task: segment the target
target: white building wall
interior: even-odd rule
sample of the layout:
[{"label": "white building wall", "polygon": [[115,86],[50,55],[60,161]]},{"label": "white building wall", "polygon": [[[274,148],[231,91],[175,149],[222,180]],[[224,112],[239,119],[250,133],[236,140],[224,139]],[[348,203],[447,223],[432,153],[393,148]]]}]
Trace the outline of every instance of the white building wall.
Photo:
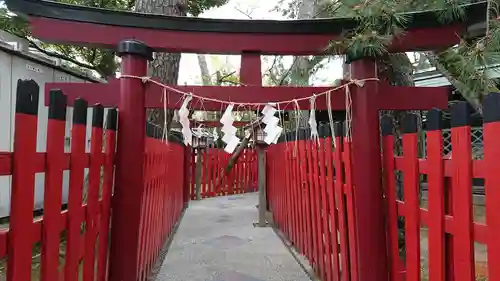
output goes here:
[{"label": "white building wall", "polygon": [[[11,69],[12,57],[8,54],[0,51],[0,151],[11,152],[12,150],[12,143],[11,138],[13,137],[12,124],[13,123],[11,111],[12,102],[12,90]],[[0,176],[0,217],[2,217],[9,213],[10,207],[11,182],[12,176]]]},{"label": "white building wall", "polygon": [[[39,100],[37,135],[37,152],[46,152],[46,147],[48,108],[44,103],[44,87],[46,82],[87,82],[82,79],[78,78],[67,73],[19,56],[14,55],[0,50],[0,142],[0,152],[8,151],[12,153],[13,147],[15,106],[16,100],[16,88],[18,79],[32,79],[36,81],[40,87]],[[8,216],[10,212],[11,176],[0,176],[0,217]],[[35,198],[33,205],[35,210],[43,208],[44,184],[44,173],[37,173],[35,177]],[[70,152],[70,141],[69,139],[71,132],[72,108],[68,108],[67,113],[66,132],[67,142],[66,140],[65,152]],[[63,203],[67,203],[69,182],[69,171],[65,171],[63,175]],[[92,109],[89,109],[88,114],[87,147],[87,151],[89,151],[91,129]]]}]

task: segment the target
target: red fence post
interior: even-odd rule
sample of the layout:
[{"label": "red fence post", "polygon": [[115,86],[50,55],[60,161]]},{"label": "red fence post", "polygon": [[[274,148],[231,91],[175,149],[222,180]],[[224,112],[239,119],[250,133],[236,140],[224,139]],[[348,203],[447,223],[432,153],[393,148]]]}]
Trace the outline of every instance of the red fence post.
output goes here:
[{"label": "red fence post", "polygon": [[183,197],[184,207],[185,209],[188,205],[190,200],[190,182],[191,162],[190,164],[191,158],[191,147],[189,146],[185,146],[183,151],[184,155],[184,180],[183,185],[184,183],[183,193]]},{"label": "red fence post", "polygon": [[[116,184],[112,201],[113,214],[112,223],[112,231],[110,255],[110,281],[136,281],[138,272],[139,236],[141,213],[141,204],[144,190],[143,185],[143,170],[145,139],[145,89],[141,80],[123,76],[120,80],[120,88],[119,120],[117,152]],[[140,42],[133,40],[124,40],[118,44],[118,55],[122,57],[121,68],[121,74],[141,77],[147,75],[147,61],[152,59],[152,49]]]},{"label": "red fence post", "polygon": [[499,166],[500,148],[498,141],[500,134],[500,113],[499,109],[500,101],[500,93],[490,93],[483,99],[484,119],[483,131],[484,145],[484,160],[486,164],[485,178],[486,198],[486,220],[490,234],[487,246],[489,276],[490,280],[500,280],[500,267],[494,265],[500,263],[500,241],[497,234],[500,233],[500,207],[498,203],[500,200],[500,191],[498,187],[500,184]]},{"label": "red fence post", "polygon": [[[377,106],[378,96],[377,81],[366,81],[363,87],[353,87],[352,100],[353,107],[352,112],[352,127],[353,131],[352,146],[353,173],[357,231],[359,280],[368,281],[388,280],[386,250],[386,240],[383,197],[381,181],[381,166],[379,120],[379,114]],[[356,61],[351,64],[351,74],[354,79],[376,78],[376,71],[377,67],[374,61],[364,59]]]}]

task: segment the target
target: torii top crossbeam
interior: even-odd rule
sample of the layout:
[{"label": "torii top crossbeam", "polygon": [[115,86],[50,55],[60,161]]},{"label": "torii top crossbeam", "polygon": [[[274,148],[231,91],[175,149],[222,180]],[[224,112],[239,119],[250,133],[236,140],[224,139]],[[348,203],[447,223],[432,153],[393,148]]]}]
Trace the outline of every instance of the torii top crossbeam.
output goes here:
[{"label": "torii top crossbeam", "polygon": [[[356,27],[359,22],[350,18],[335,18],[304,20],[238,20],[179,17],[106,10],[37,0],[6,0],[7,6],[11,11],[28,16],[32,27],[32,32],[34,36],[43,40],[60,43],[81,44],[114,48],[120,40],[134,38],[157,50],[172,52],[224,54],[239,54],[245,52],[255,52],[272,55],[307,55],[324,53],[329,41],[340,36],[342,32]],[[395,40],[391,46],[391,52],[437,49],[456,44],[461,40],[457,35],[463,34],[472,25],[484,22],[485,1],[466,6],[465,20],[443,25],[435,11],[419,12],[411,13],[406,34]]]}]

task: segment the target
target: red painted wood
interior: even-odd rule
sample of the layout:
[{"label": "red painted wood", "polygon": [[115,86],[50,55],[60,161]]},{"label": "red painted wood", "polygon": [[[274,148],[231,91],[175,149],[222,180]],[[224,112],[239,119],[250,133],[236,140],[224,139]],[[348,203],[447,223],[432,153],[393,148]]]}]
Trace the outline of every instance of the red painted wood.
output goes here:
[{"label": "red painted wood", "polygon": [[310,222],[311,224],[310,210],[310,199],[308,187],[307,182],[307,168],[306,149],[305,151],[306,143],[305,145],[306,140],[298,140],[297,151],[297,155],[299,163],[299,179],[300,195],[302,202],[301,207],[301,211],[303,218],[302,224],[303,222],[302,232],[304,237],[303,246],[303,253],[306,257],[310,256],[310,253],[312,249],[312,242],[310,238],[311,231]]},{"label": "red painted wood", "polygon": [[87,191],[86,226],[85,247],[85,253],[86,257],[84,261],[83,274],[84,281],[93,281],[95,278],[95,257],[97,236],[98,218],[99,209],[98,208],[99,193],[101,180],[102,157],[100,157],[102,149],[103,137],[103,132],[102,127],[93,126],[91,134],[91,159],[89,171],[89,177]]},{"label": "red painted wood", "polygon": [[288,216],[288,238],[291,242],[295,244],[295,228],[294,230],[295,224],[295,212],[293,206],[294,199],[294,195],[292,187],[293,182],[292,181],[292,172],[291,168],[292,152],[292,147],[289,142],[286,151],[286,162],[285,162],[287,174],[287,182],[288,206],[287,212]]},{"label": "red painted wood", "polygon": [[[30,17],[31,29],[34,37],[50,42],[92,45],[114,49],[116,44],[125,38],[133,38],[141,41],[156,50],[178,53],[234,54],[240,54],[249,50],[259,51],[264,54],[285,55],[311,55],[324,53],[329,42],[340,35],[330,34],[303,34],[299,35],[273,34],[214,33],[206,32],[189,32],[125,27],[59,20],[46,18]],[[458,34],[462,34],[465,30],[465,26],[456,24],[435,28],[428,28],[414,29],[406,31],[403,36],[398,36],[390,46],[390,51],[396,52],[437,49],[439,49],[460,43]],[[58,30],[58,32],[49,32],[49,30]],[[73,32],[77,29],[81,32]]]},{"label": "red painted wood", "polygon": [[[388,219],[387,236],[388,256],[390,263],[390,281],[400,281],[400,276],[399,237],[399,232],[397,223],[398,219],[396,197],[395,173],[394,156],[394,135],[389,135],[387,136],[383,136],[382,140],[383,146],[383,179],[385,190],[386,202]],[[428,145],[431,145],[428,137]]]},{"label": "red painted wood", "polygon": [[403,172],[405,203],[406,210],[405,221],[406,263],[406,281],[420,281],[420,277],[421,273],[420,268],[420,229],[419,206],[419,186],[418,155],[418,133],[410,133],[406,134],[403,134],[403,153],[405,161]]},{"label": "red painted wood", "polygon": [[[247,86],[251,85],[255,85],[262,86],[261,60],[261,55],[255,51],[255,53],[251,52],[244,52],[241,54],[240,75],[240,84]],[[251,50],[250,48],[246,50]]]},{"label": "red painted wood", "polygon": [[472,181],[472,165],[471,130],[469,126],[462,127],[456,127],[451,129],[451,135],[453,152],[459,153],[453,153],[452,163],[454,172],[453,179],[454,196],[453,201],[453,213],[456,224],[455,226],[456,232],[453,239],[454,257],[454,265],[455,281],[474,280],[475,277],[473,233],[473,228]]},{"label": "red painted wood", "polygon": [[[446,281],[450,281],[455,280],[454,275],[455,277],[454,268],[454,236],[447,233],[445,235],[445,261],[446,271],[445,275]],[[445,213],[448,217],[453,218],[454,210],[453,211],[454,199],[454,193],[453,180],[445,178]],[[445,229],[447,229],[446,220],[445,221]],[[446,172],[446,165],[445,170]]]},{"label": "red painted wood", "polygon": [[85,141],[86,135],[86,125],[73,123],[71,133],[71,163],[69,175],[68,218],[68,222],[66,254],[65,269],[64,280],[78,280],[78,265],[80,258],[80,227],[87,213],[82,207],[82,194],[84,178],[84,169],[86,166]]},{"label": "red painted wood", "polygon": [[300,169],[302,194],[305,203],[304,207],[305,229],[306,240],[305,241],[305,254],[308,259],[311,259],[311,256],[313,247],[312,243],[311,216],[311,200],[310,195],[307,168],[307,163],[306,140],[299,140],[298,150],[299,158],[301,162]]},{"label": "red painted wood", "polygon": [[236,164],[237,168],[236,173],[236,193],[240,194],[241,192],[242,194],[241,187],[241,181],[242,169],[242,165],[241,158],[239,158]]},{"label": "red painted wood", "polygon": [[[487,226],[484,224],[475,222],[473,228],[473,232],[475,240],[480,243],[487,244],[487,234],[488,236]],[[451,236],[456,233],[455,224],[455,220],[452,213],[448,211],[448,207],[446,208],[445,223],[445,230],[447,234],[451,234]],[[424,209],[420,209],[421,224],[425,226],[429,226],[429,215],[428,211]],[[398,209],[398,215],[403,216],[406,214],[405,206],[404,202],[397,201]],[[447,194],[448,198],[450,194]],[[448,205],[449,200],[446,204]]]},{"label": "red painted wood", "polygon": [[343,188],[344,176],[343,170],[344,166],[342,157],[342,153],[343,141],[341,136],[335,136],[335,141],[336,145],[334,153],[335,181],[335,195],[337,204],[338,216],[338,230],[339,234],[340,250],[341,278],[342,281],[350,281],[350,274],[343,274],[349,272],[350,272],[349,267],[348,248],[347,227],[345,207],[346,206]]},{"label": "red painted wood", "polygon": [[107,281],[108,252],[109,248],[109,237],[111,208],[111,198],[114,175],[114,162],[116,146],[116,132],[112,130],[106,130],[105,141],[105,153],[103,174],[102,201],[99,240],[97,281]]},{"label": "red painted wood", "polygon": [[327,172],[327,180],[326,185],[328,200],[328,212],[329,225],[330,245],[332,256],[332,264],[330,265],[332,268],[332,276],[330,280],[335,281],[340,281],[339,252],[339,245],[337,231],[338,220],[337,213],[337,205],[335,200],[334,179],[335,171],[333,165],[334,159],[332,149],[332,137],[326,137],[326,150],[325,157]]},{"label": "red painted wood", "polygon": [[289,187],[291,195],[291,199],[290,210],[292,213],[291,240],[297,248],[301,246],[299,244],[298,222],[298,218],[297,201],[298,201],[296,189],[295,172],[294,165],[295,167],[295,160],[294,151],[295,143],[290,141],[289,146],[290,146],[289,153],[288,169],[290,170],[289,177],[290,183]]},{"label": "red painted wood", "polygon": [[[12,175],[13,171],[12,161],[13,157],[13,152],[0,152],[0,159],[3,159],[3,161],[0,161],[0,176],[7,175]],[[32,159],[34,167],[36,173],[40,173],[45,172],[46,166],[46,152],[37,152],[33,155]],[[70,169],[70,153],[65,153],[63,157],[63,169],[66,170]],[[90,154],[88,153],[84,155],[82,161],[87,168],[89,164]]]},{"label": "red painted wood", "polygon": [[[149,182],[150,176],[152,172],[150,168],[151,166],[151,154],[146,151],[144,158],[144,181],[145,179],[144,188],[144,195],[141,201],[141,212],[140,227],[139,246],[138,268],[139,280],[144,280],[145,276],[145,271],[144,267],[147,262],[147,256],[146,247],[147,243],[148,227],[149,227],[147,218],[149,209],[148,208],[150,187],[149,189],[150,180]],[[146,148],[148,147],[149,139],[146,139]]]},{"label": "red painted wood", "polygon": [[327,194],[326,173],[327,166],[325,160],[325,146],[330,146],[331,142],[325,144],[325,138],[321,138],[319,141],[319,147],[318,145],[319,153],[319,171],[321,191],[321,211],[322,231],[322,235],[323,245],[322,247],[324,254],[323,260],[324,258],[323,280],[332,280],[332,274],[331,265],[332,261],[331,254],[331,245],[329,229],[328,220],[327,214],[328,214]]},{"label": "red painted wood", "polygon": [[323,232],[322,228],[321,215],[321,194],[320,190],[321,188],[319,180],[319,174],[318,143],[316,140],[312,140],[312,152],[313,180],[313,191],[315,206],[314,205],[315,219],[314,224],[316,224],[317,228],[316,234],[317,238],[317,270],[316,270],[319,274],[319,276],[324,276],[324,246],[322,234]]},{"label": "red painted wood", "polygon": [[[143,84],[139,79],[123,78],[120,82],[121,95],[119,109],[119,122],[120,126],[117,143],[117,154],[115,186],[113,198],[113,212],[111,240],[109,277],[109,281],[123,281],[137,278],[139,274],[137,264],[139,254],[138,241],[141,217],[142,199],[144,195],[143,159],[145,150],[139,148],[145,148],[145,129],[146,119],[144,107],[145,97]],[[147,58],[127,54],[122,56],[121,69],[122,74],[142,76],[147,74]],[[137,148],[130,151],[130,147]]]},{"label": "red painted wood", "polygon": [[218,149],[216,152],[217,161],[218,165],[217,174],[217,181],[216,192],[218,196],[220,196],[222,192],[222,179],[221,179],[224,167],[222,164],[222,158],[221,151]]},{"label": "red painted wood", "polygon": [[314,182],[313,165],[315,165],[313,158],[313,152],[312,141],[308,140],[305,143],[307,165],[308,181],[308,186],[307,190],[310,201],[309,208],[309,213],[311,225],[311,232],[309,238],[311,241],[311,247],[310,260],[313,266],[317,269],[317,255],[318,243],[317,238],[318,226],[316,223],[316,214],[315,210],[316,204],[314,190]]},{"label": "red painted wood", "polygon": [[[188,206],[188,205],[190,198],[190,189],[191,191],[190,184],[190,176],[189,174],[191,169],[190,168],[191,147],[189,146],[185,146],[184,149],[183,170],[184,174],[183,175],[184,182],[183,183],[183,200],[184,206]],[[164,173],[166,174],[166,169]]]},{"label": "red painted wood", "polygon": [[212,150],[212,154],[211,156],[213,160],[212,177],[212,196],[218,196],[218,194],[216,190],[217,180],[217,176],[219,168],[219,162],[217,156],[218,150],[217,148],[213,148]]},{"label": "red painted wood", "polygon": [[280,155],[278,158],[280,162],[281,170],[281,176],[282,176],[281,180],[282,186],[281,185],[282,202],[283,206],[282,207],[282,213],[283,215],[282,220],[282,225],[281,229],[286,237],[289,238],[288,235],[289,224],[288,199],[289,195],[288,188],[288,170],[286,164],[287,156],[287,152],[286,143],[280,143],[280,147],[277,151]]},{"label": "red painted wood", "polygon": [[445,281],[445,231],[444,227],[445,205],[445,196],[443,162],[443,145],[442,132],[439,130],[427,131],[427,156],[429,164],[433,168],[429,170],[428,177],[428,205],[429,221],[428,236],[429,258],[429,278],[440,281]]},{"label": "red painted wood", "polygon": [[[282,101],[302,98],[330,90],[335,87],[291,87],[231,86],[214,86],[170,85],[168,86],[184,92],[190,92],[202,97],[244,103],[265,103],[271,101]],[[437,108],[446,109],[448,97],[450,91],[450,87],[402,87],[390,86],[384,82],[378,82],[381,99],[373,101],[372,106],[381,109],[397,109],[401,110]],[[106,107],[114,107],[120,102],[119,79],[111,79],[106,83],[102,84],[82,83],[65,83],[61,82],[47,83],[45,87],[45,101],[48,106],[48,90],[55,88],[61,89],[68,97],[68,104],[72,105],[77,97],[85,98],[90,104],[99,103]],[[155,84],[148,83],[146,87],[146,97],[145,108],[164,108],[162,99],[164,88]],[[345,110],[345,89],[339,89],[331,92],[331,105],[333,110]],[[207,101],[201,102],[194,97],[191,103],[193,109],[219,111],[228,105]],[[171,98],[167,102],[167,108],[180,109],[179,99],[181,95],[174,91],[166,91]],[[315,108],[319,110],[327,110],[326,96],[321,96],[316,99]],[[298,102],[301,109],[311,109],[308,99]],[[291,103],[285,107],[280,110],[293,110]],[[248,110],[248,107],[236,107],[235,110]],[[106,91],[106,95],[98,94]],[[413,99],[418,95],[420,99]],[[373,76],[363,78],[373,78]]]},{"label": "red painted wood", "polygon": [[[234,171],[234,166],[227,175],[227,185],[228,195],[233,195],[234,193],[234,176],[235,172]],[[228,163],[229,159],[231,157],[227,156],[228,161],[225,162]]]},{"label": "red painted wood", "polygon": [[196,189],[195,191],[196,185],[196,152],[193,148],[192,150],[191,161],[190,166],[191,164],[191,200],[195,200],[196,198]]},{"label": "red painted wood", "polygon": [[33,157],[36,151],[37,129],[37,116],[35,115],[16,113],[15,118],[15,128],[19,128],[14,133],[14,150],[12,168],[12,185],[11,202],[10,225],[8,249],[7,281],[30,280],[31,276],[31,261],[32,245],[26,242],[32,240],[33,216],[31,207],[26,208],[26,202],[34,202],[34,187],[35,175]]},{"label": "red painted wood", "polygon": [[488,278],[491,280],[500,280],[500,268],[495,264],[500,264],[500,239],[498,239],[498,233],[500,233],[500,205],[497,203],[500,202],[500,191],[498,188],[500,185],[499,161],[500,157],[500,146],[498,146],[498,141],[500,133],[500,129],[499,122],[492,122],[483,124],[484,161],[486,162],[485,180],[486,198],[486,221],[488,226],[489,234],[487,248],[488,246]]},{"label": "red painted wood", "polygon": [[303,199],[301,187],[300,182],[300,167],[299,169],[300,161],[298,151],[299,140],[293,141],[292,162],[293,188],[295,195],[295,201],[294,206],[296,214],[297,219],[296,224],[296,242],[299,250],[301,254],[304,254],[305,250],[304,244],[305,240],[304,233],[304,227],[303,220],[304,222],[303,211]]},{"label": "red painted wood", "polygon": [[214,196],[212,187],[213,181],[213,172],[214,168],[213,153],[213,148],[208,148],[207,151],[207,197],[212,197]]},{"label": "red painted wood", "polygon": [[[245,149],[244,157],[245,161],[244,167],[245,165],[244,172],[244,186],[245,192],[250,192],[250,177],[249,179],[250,173],[250,149]],[[277,176],[275,175],[271,175],[275,177]],[[275,163],[274,163],[275,165],[277,164]]]},{"label": "red painted wood", "polygon": [[277,158],[279,162],[278,164],[280,168],[280,175],[279,180],[280,184],[281,204],[281,212],[282,216],[281,221],[282,219],[281,225],[282,225],[281,229],[286,231],[287,227],[287,196],[286,181],[285,152],[286,152],[283,142],[281,145],[280,143],[280,148],[277,153],[279,153],[279,156]]},{"label": "red painted wood", "polygon": [[[47,132],[47,154],[45,179],[44,202],[44,209],[41,250],[41,281],[57,280],[59,276],[59,259],[60,227],[59,229],[62,198],[63,168],[62,170],[64,152],[65,132],[65,121],[54,119],[48,119]],[[55,111],[59,111],[61,108],[55,108]],[[53,104],[51,106],[58,106]]]},{"label": "red painted wood", "polygon": [[[485,178],[485,164],[484,160],[474,160],[472,163],[472,176],[475,178]],[[444,173],[445,178],[451,178],[453,175],[453,167],[451,159],[443,159]],[[428,159],[419,159],[419,169],[421,174],[428,174],[429,170],[433,168],[429,164]],[[400,169],[403,165],[403,157],[395,157],[395,161],[396,169]]]},{"label": "red painted wood", "polygon": [[[359,251],[358,256],[359,279],[365,281],[376,281],[388,279],[386,252],[386,237],[384,205],[381,182],[381,167],[379,119],[379,109],[376,105],[380,100],[386,97],[377,87],[377,82],[367,81],[362,88],[357,87],[352,89],[352,166],[357,168],[353,170],[354,199],[355,197],[357,232],[357,244],[360,249],[370,249],[370,251]],[[351,73],[353,79],[361,79],[376,76],[377,65],[371,60],[359,60],[351,63]]]},{"label": "red painted wood", "polygon": [[201,192],[202,198],[207,198],[208,196],[208,183],[207,179],[208,173],[208,162],[207,151],[208,150],[205,149],[201,150],[201,159],[202,163],[201,174]]},{"label": "red painted wood", "polygon": [[345,163],[344,167],[345,171],[345,181],[344,190],[346,197],[347,220],[349,243],[349,255],[350,265],[351,281],[358,281],[358,251],[356,238],[357,224],[355,215],[356,207],[354,196],[354,190],[352,174],[352,153],[351,149],[352,145],[351,141],[344,137],[344,159]]}]

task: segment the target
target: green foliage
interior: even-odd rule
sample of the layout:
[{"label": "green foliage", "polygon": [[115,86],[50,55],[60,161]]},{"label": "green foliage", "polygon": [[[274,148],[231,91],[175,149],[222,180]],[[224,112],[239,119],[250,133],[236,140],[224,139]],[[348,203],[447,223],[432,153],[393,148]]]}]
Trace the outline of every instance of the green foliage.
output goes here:
[{"label": "green foliage", "polygon": [[[327,8],[332,17],[351,17],[360,23],[355,28],[346,31],[339,40],[334,40],[330,43],[329,50],[335,54],[344,54],[353,59],[361,57],[373,57],[382,61],[391,68],[397,68],[402,65],[411,66],[407,63],[403,64],[395,63],[388,52],[389,44],[397,37],[403,35],[405,30],[412,19],[412,13],[416,11],[435,11],[437,19],[444,24],[457,19],[464,19],[465,15],[464,5],[473,2],[469,0],[399,0],[395,1],[379,0],[371,1],[349,0],[333,1]],[[500,63],[500,38],[499,3],[495,0],[491,0],[489,4],[489,11],[484,14],[488,14],[487,33],[484,37],[465,38],[457,45],[444,50],[431,50],[430,54],[435,56],[436,60],[429,60],[430,64],[445,72],[445,75],[469,102],[475,101],[473,107],[480,107],[480,101],[485,94],[492,91],[500,91],[495,81],[488,77],[486,66]],[[398,73],[397,69],[391,69],[390,74]],[[402,67],[401,71],[407,71]]]},{"label": "green foliage", "polygon": [[[11,13],[5,8],[0,8],[0,28],[5,31],[28,40],[31,46],[46,54],[64,59],[74,64],[75,66],[94,70],[104,78],[113,77],[118,67],[113,50],[100,49],[85,47],[61,45],[44,44],[32,38],[27,21],[23,18]],[[115,10],[132,10],[135,4],[135,0],[55,0],[63,3]],[[189,15],[197,16],[205,10],[213,7],[217,7],[227,3],[227,0],[190,0],[186,3]]]},{"label": "green foliage", "polygon": [[343,1],[337,1],[328,9],[332,12],[331,16],[336,17],[347,17],[355,20],[359,23],[354,29],[346,31],[341,40],[332,41],[330,45],[330,49],[333,53],[340,54],[344,53],[353,58],[362,57],[381,57],[386,54],[389,45],[395,37],[400,36],[411,21],[413,12],[427,10],[438,10],[436,16],[441,22],[446,23],[458,18],[464,18],[464,12],[463,5],[469,1],[461,0],[423,1],[410,1],[406,0],[394,1],[381,0],[371,1],[345,0]]},{"label": "green foliage", "polygon": [[220,7],[228,2],[228,0],[191,0],[187,2],[188,9],[188,13],[191,15],[195,17],[199,16],[202,12],[208,9],[216,7]]}]

